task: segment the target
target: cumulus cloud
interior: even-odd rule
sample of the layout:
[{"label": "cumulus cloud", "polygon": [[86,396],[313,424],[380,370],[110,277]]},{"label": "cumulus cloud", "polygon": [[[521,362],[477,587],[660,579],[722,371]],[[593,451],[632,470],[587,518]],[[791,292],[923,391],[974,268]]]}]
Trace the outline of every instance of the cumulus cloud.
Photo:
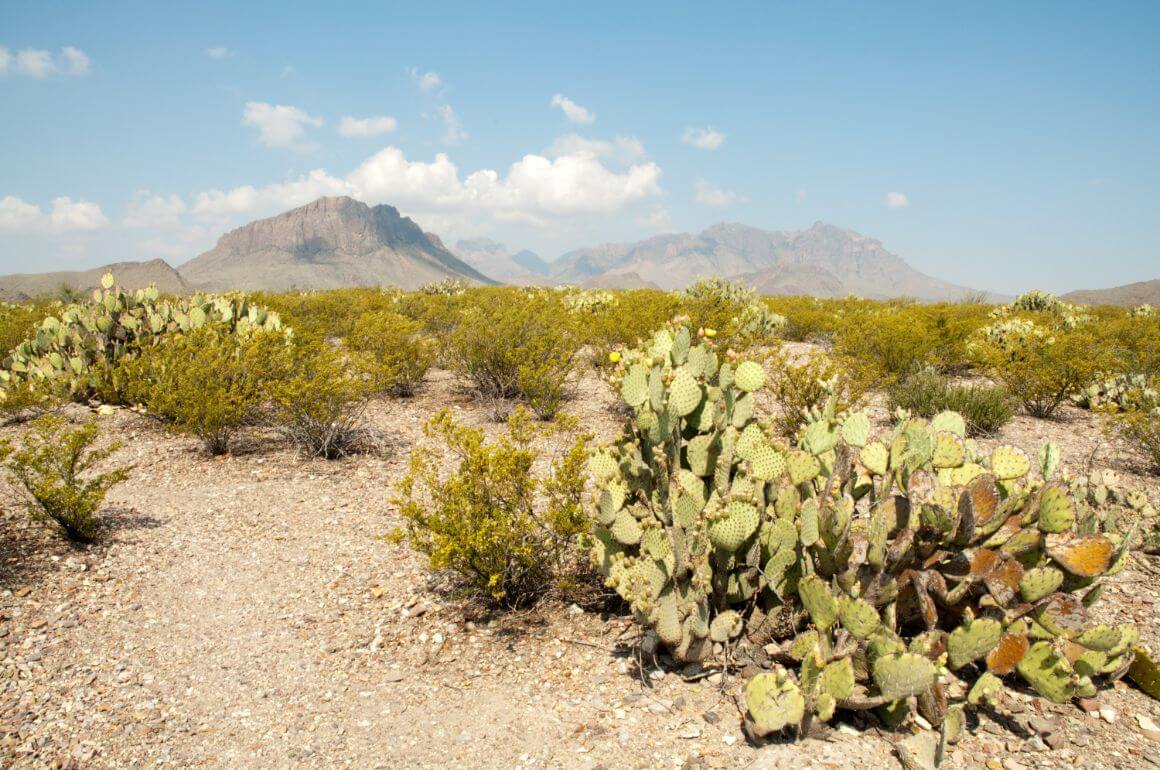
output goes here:
[{"label": "cumulus cloud", "polygon": [[703,179],[697,179],[695,183],[695,198],[700,204],[716,208],[724,208],[739,200],[739,196],[734,192],[722,189]]},{"label": "cumulus cloud", "polygon": [[885,196],[884,201],[887,207],[894,209],[901,209],[908,208],[910,204],[909,200],[906,194],[901,192],[888,192]]},{"label": "cumulus cloud", "polygon": [[364,118],[355,118],[351,116],[342,116],[337,130],[339,134],[345,137],[371,137],[394,131],[397,127],[397,122],[395,118],[388,116],[380,116]]},{"label": "cumulus cloud", "polygon": [[69,46],[62,48],[58,57],[47,50],[28,48],[22,49],[14,53],[8,47],[0,46],[0,75],[10,73],[40,79],[55,75],[70,76],[82,76],[88,73],[91,63],[90,57],[79,49]]},{"label": "cumulus cloud", "polygon": [[570,122],[578,124],[592,124],[596,119],[596,115],[592,112],[562,94],[556,93],[551,100],[551,105],[560,108]]},{"label": "cumulus cloud", "polygon": [[0,199],[0,230],[8,232],[33,233],[42,233],[85,231],[99,229],[108,225],[108,221],[98,205],[91,202],[80,200],[75,201],[66,196],[57,197],[53,200],[51,209],[45,213],[38,205],[29,203],[18,197],[10,195]]},{"label": "cumulus cloud", "polygon": [[124,225],[131,228],[157,228],[172,227],[179,224],[181,215],[186,212],[186,205],[179,195],[162,196],[154,194],[146,190],[136,192],[128,205]]},{"label": "cumulus cloud", "polygon": [[439,107],[438,114],[444,125],[444,132],[442,140],[445,144],[453,145],[458,144],[466,140],[470,135],[465,131],[459,118],[451,106],[447,105],[443,105]]},{"label": "cumulus cloud", "polygon": [[645,156],[645,148],[637,138],[621,136],[610,141],[590,139],[576,134],[568,134],[559,137],[547,148],[546,154],[551,157],[578,154],[588,154],[598,157],[606,157],[621,162],[630,163]]},{"label": "cumulus cloud", "polygon": [[689,127],[685,130],[681,137],[681,141],[686,144],[700,149],[709,150],[716,150],[722,145],[726,138],[725,134],[711,127],[701,129]]},{"label": "cumulus cloud", "polygon": [[416,68],[410,67],[407,71],[413,82],[421,91],[430,92],[440,87],[443,83],[441,76],[437,73],[432,71],[422,72]]},{"label": "cumulus cloud", "polygon": [[504,221],[546,222],[553,217],[612,212],[659,195],[661,170],[654,162],[639,163],[618,174],[603,165],[595,155],[583,153],[550,158],[530,153],[511,165],[503,176],[493,169],[482,169],[463,177],[446,153],[438,153],[432,161],[409,160],[400,149],[390,146],[373,155],[344,177],[337,177],[320,168],[290,182],[209,191],[198,194],[191,209],[195,216],[205,219],[268,215],[329,195],[349,195],[370,203],[390,203],[409,212],[466,216],[483,213]]},{"label": "cumulus cloud", "polygon": [[204,49],[205,56],[215,59],[225,59],[234,57],[234,52],[229,48],[222,46],[217,46]]},{"label": "cumulus cloud", "polygon": [[273,105],[262,102],[251,101],[246,103],[242,121],[244,125],[255,127],[259,130],[259,142],[270,147],[289,148],[299,146],[300,141],[308,127],[319,127],[325,124],[323,119],[311,115],[296,107],[284,105]]}]

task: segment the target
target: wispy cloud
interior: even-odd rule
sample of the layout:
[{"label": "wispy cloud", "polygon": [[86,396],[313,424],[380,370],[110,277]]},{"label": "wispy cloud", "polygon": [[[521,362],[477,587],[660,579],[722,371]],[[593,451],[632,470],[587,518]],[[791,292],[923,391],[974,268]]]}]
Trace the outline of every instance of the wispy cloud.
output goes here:
[{"label": "wispy cloud", "polygon": [[883,199],[886,206],[892,209],[904,209],[909,207],[910,203],[907,194],[900,192],[888,192]]},{"label": "wispy cloud", "polygon": [[630,163],[644,157],[646,153],[643,144],[635,137],[620,136],[610,141],[591,139],[575,134],[569,134],[558,137],[547,149],[546,153],[553,157],[578,154],[590,154],[597,157],[606,157],[625,163]]},{"label": "wispy cloud", "polygon": [[577,124],[592,124],[596,119],[596,114],[563,95],[558,93],[551,98],[551,105],[560,108],[570,122]]},{"label": "wispy cloud", "polygon": [[681,141],[686,144],[700,149],[709,150],[716,150],[722,145],[726,138],[726,134],[711,127],[703,128],[694,128],[690,127],[685,130],[681,137]]},{"label": "wispy cloud", "polygon": [[390,116],[380,116],[364,118],[355,118],[351,116],[343,116],[340,120],[337,130],[340,135],[346,137],[371,137],[394,131],[397,127],[397,120]]},{"label": "wispy cloud", "polygon": [[236,54],[230,49],[223,46],[219,46],[215,47],[211,47],[204,50],[205,55],[213,59],[226,59],[231,58]]},{"label": "wispy cloud", "polygon": [[464,129],[461,120],[454,110],[450,105],[441,105],[438,110],[438,114],[444,125],[444,133],[442,140],[445,144],[454,145],[462,142],[469,138],[468,134]]},{"label": "wispy cloud", "polygon": [[78,77],[89,73],[91,62],[90,57],[78,48],[67,46],[61,49],[59,55],[55,56],[48,50],[28,48],[18,50],[14,54],[8,47],[0,46],[0,75],[12,74],[41,79],[56,75]]},{"label": "wispy cloud", "polygon": [[725,208],[742,199],[734,192],[722,189],[703,179],[697,179],[695,183],[695,198],[700,204],[716,208]]},{"label": "wispy cloud", "polygon": [[244,125],[255,127],[259,130],[259,141],[269,147],[285,148],[302,147],[301,140],[308,127],[321,127],[326,122],[321,118],[313,116],[297,107],[285,105],[273,105],[262,102],[251,101],[246,103],[242,121]]},{"label": "wispy cloud", "polygon": [[443,85],[443,81],[440,75],[433,71],[423,72],[414,67],[410,67],[407,71],[413,82],[421,91],[428,92],[434,91]]}]

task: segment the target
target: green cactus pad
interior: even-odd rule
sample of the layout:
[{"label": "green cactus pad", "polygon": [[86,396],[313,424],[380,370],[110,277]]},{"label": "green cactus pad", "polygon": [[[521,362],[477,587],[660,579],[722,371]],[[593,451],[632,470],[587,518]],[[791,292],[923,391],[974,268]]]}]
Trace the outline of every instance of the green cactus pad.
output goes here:
[{"label": "green cactus pad", "polygon": [[1056,654],[1051,643],[1046,641],[1039,641],[1032,645],[1017,666],[1017,670],[1027,683],[1041,695],[1054,703],[1067,703],[1075,694],[1075,686],[1072,675],[1065,661]]},{"label": "green cactus pad", "polygon": [[687,462],[691,471],[698,476],[705,477],[713,475],[716,468],[719,448],[719,443],[715,441],[715,436],[711,434],[704,434],[695,436],[689,440],[686,449]]},{"label": "green cactus pad", "polygon": [[750,680],[745,689],[745,700],[747,715],[746,726],[752,737],[759,739],[786,727],[800,723],[805,711],[805,700],[800,690],[786,671],[779,666],[772,672],[758,674]]},{"label": "green cactus pad", "polygon": [[737,367],[734,373],[734,381],[737,387],[743,391],[750,393],[760,389],[764,385],[765,379],[765,373],[760,364],[752,361],[742,361]]},{"label": "green cactus pad", "polygon": [[972,705],[979,705],[985,703],[994,703],[1003,688],[1002,679],[989,672],[984,672],[976,681],[968,692],[967,701]]},{"label": "green cactus pad", "polygon": [[1127,677],[1144,692],[1153,698],[1160,700],[1160,668],[1147,650],[1141,647],[1135,649],[1133,661],[1127,671]]},{"label": "green cactus pad", "polygon": [[963,464],[965,455],[965,449],[962,439],[957,435],[949,431],[941,431],[937,433],[932,458],[932,463],[935,468],[954,468]]},{"label": "green cactus pad", "polygon": [[722,643],[740,635],[744,627],[744,623],[740,614],[732,610],[727,610],[716,616],[710,624],[709,637],[715,642]]},{"label": "green cactus pad", "polygon": [[777,480],[786,471],[786,464],[780,452],[769,446],[764,444],[755,448],[750,459],[750,471],[755,478],[765,481]]},{"label": "green cactus pad", "polygon": [[867,639],[880,627],[880,619],[877,610],[870,604],[862,599],[846,597],[842,597],[839,601],[839,619],[842,626],[853,636],[858,639]]},{"label": "green cactus pad", "polygon": [[860,411],[848,415],[843,421],[841,427],[842,439],[851,446],[860,447],[865,447],[869,436],[870,426],[869,418],[865,412]]},{"label": "green cactus pad", "polygon": [[725,516],[710,523],[709,528],[709,539],[715,547],[726,552],[734,552],[740,549],[752,534],[756,531],[759,521],[758,509],[753,505],[742,501],[733,501],[728,504]]},{"label": "green cactus pad", "polygon": [[931,421],[930,426],[932,430],[937,432],[946,431],[956,435],[961,438],[965,438],[967,432],[965,420],[959,413],[951,411],[944,411],[937,414]]},{"label": "green cactus pad", "polygon": [[845,700],[852,695],[855,683],[855,678],[852,660],[848,658],[841,658],[826,665],[821,674],[820,687],[837,701]]},{"label": "green cactus pad", "polygon": [[649,394],[648,383],[648,374],[643,366],[638,363],[631,366],[625,376],[621,384],[621,395],[629,406],[637,407],[643,404],[647,399]]},{"label": "green cactus pad", "polygon": [[1045,480],[1050,480],[1054,475],[1060,461],[1060,451],[1058,446],[1053,442],[1046,442],[1040,448],[1037,455],[1040,473]]},{"label": "green cactus pad", "polygon": [[868,444],[862,448],[859,457],[862,464],[873,474],[879,476],[885,475],[889,464],[889,452],[885,446],[880,442],[875,441]]},{"label": "green cactus pad", "polygon": [[1123,635],[1122,629],[1100,624],[1087,629],[1074,639],[1077,643],[1089,649],[1107,652],[1112,652],[1121,642]]},{"label": "green cactus pad", "polygon": [[995,619],[983,618],[964,623],[954,630],[947,638],[948,667],[955,670],[984,657],[998,644],[1003,632],[1002,624]]},{"label": "green cactus pad", "polygon": [[800,450],[792,450],[786,459],[786,463],[791,482],[796,485],[801,484],[814,478],[821,470],[820,464],[816,457]]},{"label": "green cactus pad", "polygon": [[995,448],[992,452],[990,460],[992,471],[999,480],[1008,480],[1020,478],[1026,476],[1030,469],[1030,461],[1026,453],[1019,448],[1007,445],[1003,445]]},{"label": "green cactus pad", "polygon": [[831,590],[824,580],[814,575],[809,575],[801,579],[798,583],[797,590],[802,603],[810,617],[811,622],[818,628],[824,631],[829,629],[838,618],[838,603]]},{"label": "green cactus pad", "polygon": [[688,371],[681,369],[675,376],[669,387],[669,408],[678,416],[683,417],[691,413],[700,405],[703,395],[701,386]]},{"label": "green cactus pad", "polygon": [[1037,525],[1040,530],[1047,533],[1060,533],[1070,530],[1075,521],[1075,515],[1070,495],[1066,489],[1057,484],[1050,484],[1041,489],[1038,505],[1038,518]]},{"label": "green cactus pad", "polygon": [[640,542],[642,534],[641,526],[627,509],[623,509],[616,516],[609,530],[617,541],[625,545],[634,545]]},{"label": "green cactus pad", "polygon": [[872,668],[874,682],[883,696],[892,700],[898,700],[921,694],[929,690],[934,681],[936,671],[934,665],[927,657],[914,653],[899,653],[880,657],[874,661]]},{"label": "green cactus pad", "polygon": [[819,456],[830,451],[837,445],[838,435],[826,421],[816,421],[808,425],[802,436],[802,444],[812,455]]}]

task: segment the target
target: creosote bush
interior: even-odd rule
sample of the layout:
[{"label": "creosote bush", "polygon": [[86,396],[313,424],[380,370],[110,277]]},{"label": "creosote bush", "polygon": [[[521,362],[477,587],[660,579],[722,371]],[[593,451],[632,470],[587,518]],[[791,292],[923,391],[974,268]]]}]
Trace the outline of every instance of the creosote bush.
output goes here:
[{"label": "creosote bush", "polygon": [[1003,387],[982,383],[954,384],[946,377],[936,372],[928,370],[913,375],[894,385],[888,391],[891,407],[904,409],[920,417],[931,418],[944,411],[952,411],[961,414],[966,421],[968,435],[974,436],[992,433],[1010,421],[1014,411],[1014,402]]},{"label": "creosote bush", "polygon": [[[506,432],[489,442],[482,430],[457,423],[446,409],[426,424],[424,432],[430,443],[411,452],[408,474],[398,483],[394,500],[405,523],[394,535],[428,556],[432,569],[453,571],[469,589],[504,607],[527,606],[545,595],[567,571],[578,537],[591,526],[583,504],[587,435],[566,436],[572,426],[535,424],[526,410],[519,408],[509,417]],[[543,462],[536,442],[558,436],[566,442],[562,453],[548,461],[546,470],[536,467]]]},{"label": "creosote bush", "polygon": [[7,439],[0,443],[0,458],[12,479],[27,496],[29,508],[35,517],[54,522],[69,539],[81,542],[91,542],[97,535],[100,527],[99,510],[109,489],[128,478],[132,466],[120,467],[94,474],[93,469],[123,446],[115,442],[102,448],[93,447],[99,437],[99,428],[94,418],[72,429],[63,417],[47,413],[33,421],[30,428],[16,444]]},{"label": "creosote bush", "polygon": [[677,321],[619,361],[617,382],[633,417],[618,441],[593,452],[588,463],[595,482],[593,560],[645,629],[644,650],[664,647],[677,662],[724,661],[764,668],[745,688],[746,730],[755,741],[789,728],[806,735],[813,720],[830,721],[839,710],[874,711],[887,726],[897,726],[916,712],[941,731],[944,746],[962,736],[967,710],[1002,699],[1005,678],[1018,676],[1044,698],[1059,703],[1094,695],[1102,684],[1126,674],[1143,687],[1156,689],[1160,671],[1141,647],[1135,626],[1103,624],[1090,612],[1107,578],[1123,569],[1132,536],[1104,530],[1102,505],[1076,493],[1061,476],[1059,448],[1046,443],[1034,459],[1014,446],[999,446],[985,453],[967,436],[964,418],[946,411],[929,420],[905,416],[885,435],[874,435],[866,412],[836,412],[833,399],[802,425],[789,446],[755,410],[755,394],[765,387],[765,374],[757,362],[716,350],[711,342]]},{"label": "creosote bush", "polygon": [[447,341],[447,354],[451,367],[467,380],[479,395],[488,399],[516,399],[524,401],[539,419],[550,419],[557,413],[566,396],[568,381],[574,369],[580,340],[576,323],[557,297],[521,297],[519,292],[508,289],[479,290],[475,295],[476,302],[463,312],[461,323]]},{"label": "creosote bush", "polygon": [[143,404],[149,412],[161,418],[168,429],[200,438],[208,451],[216,455],[228,452],[232,438],[241,426],[256,421],[261,406],[269,395],[268,384],[283,372],[288,342],[280,332],[255,331],[243,336],[218,327],[208,326],[167,338],[125,361],[119,368],[118,375],[131,402]]},{"label": "creosote bush", "polygon": [[378,389],[395,396],[409,396],[413,394],[435,359],[434,343],[423,334],[422,324],[397,313],[386,311],[378,311],[359,316],[345,340],[348,349],[368,358],[367,368]]},{"label": "creosote bush", "polygon": [[269,399],[264,420],[306,456],[336,459],[367,449],[371,443],[371,433],[364,417],[369,396],[377,389],[375,380],[360,368],[358,359],[347,356],[324,343],[306,343],[271,350],[275,359],[269,367],[269,382],[264,389],[259,385],[259,399],[263,390]]},{"label": "creosote bush", "polygon": [[792,437],[809,414],[821,409],[832,395],[837,400],[838,408],[844,410],[858,403],[865,396],[867,383],[857,378],[862,372],[851,372],[834,361],[831,356],[819,352],[794,362],[783,350],[768,356],[765,366],[771,373],[768,389],[779,405],[780,412],[773,420],[773,425],[781,436]]}]

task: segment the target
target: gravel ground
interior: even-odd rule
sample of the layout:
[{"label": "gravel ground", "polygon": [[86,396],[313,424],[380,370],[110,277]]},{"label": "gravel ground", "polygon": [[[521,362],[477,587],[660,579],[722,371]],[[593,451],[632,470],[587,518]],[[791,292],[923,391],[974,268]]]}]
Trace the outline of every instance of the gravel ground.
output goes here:
[{"label": "gravel ground", "polygon": [[[744,741],[732,698],[737,680],[637,663],[630,620],[558,602],[530,612],[489,617],[452,597],[409,550],[382,537],[399,521],[387,498],[425,421],[441,407],[454,409],[462,420],[497,430],[488,408],[459,393],[450,375],[436,371],[416,398],[375,402],[368,416],[384,438],[382,451],[337,462],[303,460],[265,435],[250,435],[241,451],[225,459],[208,459],[191,440],[167,436],[148,418],[122,410],[101,418],[107,434],[126,442],[114,461],[137,465],[133,478],[109,494],[107,537],[96,547],[73,549],[10,506],[4,508],[0,548],[0,764],[16,767],[394,768],[399,767],[621,767],[898,768],[893,745],[908,733],[887,733],[849,716],[805,741],[754,748]],[[1055,706],[1020,691],[992,716],[984,715],[944,765],[953,768],[1160,768],[1160,706],[1121,682],[1087,706]],[[994,439],[1034,450],[1045,437],[1063,444],[1064,455],[1115,467],[1135,482],[1140,460],[1104,435],[1099,417],[1068,408],[1057,423],[1017,418]],[[1154,558],[1126,569],[1105,596],[1108,618],[1136,620],[1153,649],[1160,649],[1157,608],[1160,563]],[[567,409],[603,440],[619,430],[610,393],[590,375]],[[888,418],[879,402],[872,411],[880,423]]]}]

